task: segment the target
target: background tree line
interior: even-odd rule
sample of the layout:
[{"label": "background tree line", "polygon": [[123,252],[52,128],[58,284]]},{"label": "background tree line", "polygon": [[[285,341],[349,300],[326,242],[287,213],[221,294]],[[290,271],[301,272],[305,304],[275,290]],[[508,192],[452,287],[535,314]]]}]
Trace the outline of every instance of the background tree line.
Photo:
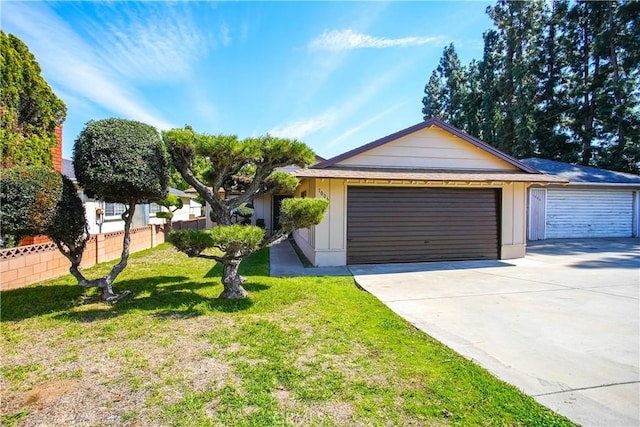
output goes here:
[{"label": "background tree line", "polygon": [[466,66],[461,64],[453,44],[446,46],[437,68],[432,72],[424,90],[423,109],[424,118],[437,117],[517,158],[538,157],[640,174],[640,1],[613,1],[599,2],[558,0],[553,2],[501,0],[486,9],[495,26],[483,33],[484,47],[483,57],[479,60],[474,59]]}]

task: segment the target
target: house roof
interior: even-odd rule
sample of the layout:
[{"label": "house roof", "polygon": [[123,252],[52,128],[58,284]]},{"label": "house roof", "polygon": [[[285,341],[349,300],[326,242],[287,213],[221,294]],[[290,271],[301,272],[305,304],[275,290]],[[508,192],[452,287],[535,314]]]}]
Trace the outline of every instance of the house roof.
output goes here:
[{"label": "house roof", "polygon": [[296,171],[294,175],[299,178],[326,178],[372,180],[414,181],[435,182],[522,182],[546,184],[551,183],[563,184],[567,182],[564,178],[537,173],[486,171],[454,171],[436,170],[378,169],[366,169],[360,168],[340,169],[336,168],[324,169],[309,168]]},{"label": "house roof", "polygon": [[523,159],[522,162],[544,173],[566,179],[571,183],[594,184],[636,184],[640,185],[640,176],[632,174],[596,168],[594,167],[577,165],[551,160],[536,158]]},{"label": "house roof", "polygon": [[73,161],[69,159],[62,159],[62,174],[66,176],[73,182],[77,182],[73,165]]},{"label": "house roof", "polygon": [[527,173],[539,174],[539,171],[523,163],[480,140],[469,135],[454,127],[435,118],[432,118],[364,145],[312,166],[311,169],[325,169],[334,166],[340,162],[368,151],[395,140],[420,130],[434,126],[438,127],[481,149]]},{"label": "house roof", "polygon": [[195,199],[197,197],[192,194],[189,194],[183,191],[173,188],[169,187],[169,193],[177,196],[191,199]]},{"label": "house roof", "polygon": [[[77,183],[77,179],[76,178],[72,160],[68,159],[62,159],[62,174],[68,177],[72,182]],[[180,190],[173,188],[169,187],[169,193],[182,197],[193,199],[197,198],[193,194],[188,194]]]}]

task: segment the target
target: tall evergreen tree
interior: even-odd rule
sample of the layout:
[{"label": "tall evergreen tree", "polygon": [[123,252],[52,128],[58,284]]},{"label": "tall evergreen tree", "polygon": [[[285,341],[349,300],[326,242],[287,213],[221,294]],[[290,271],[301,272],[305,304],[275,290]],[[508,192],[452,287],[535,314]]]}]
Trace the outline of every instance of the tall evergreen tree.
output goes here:
[{"label": "tall evergreen tree", "polygon": [[480,137],[481,135],[481,119],[483,100],[483,94],[481,84],[481,78],[480,63],[474,59],[466,69],[465,84],[465,90],[462,102],[462,110],[465,112],[463,118],[464,122],[463,129],[468,133]]},{"label": "tall evergreen tree", "polygon": [[465,111],[464,105],[465,101],[465,85],[466,81],[465,70],[462,66],[453,44],[451,44],[444,48],[443,53],[438,66],[432,73],[428,83],[425,88],[425,95],[423,99],[423,107],[422,111],[425,120],[432,117],[438,118],[448,122],[457,127],[461,128],[465,128],[465,121],[464,117]]},{"label": "tall evergreen tree", "polygon": [[597,115],[602,124],[602,135],[596,150],[596,164],[606,168],[636,172],[640,171],[640,104],[639,100],[640,84],[640,33],[638,19],[640,15],[640,5],[636,2],[607,2],[604,30],[596,40],[596,48],[600,50],[604,61],[602,69],[605,74],[599,99]]},{"label": "tall evergreen tree", "polygon": [[640,172],[640,7],[640,2],[627,0],[600,2],[557,0],[547,4],[539,0],[528,2],[498,0],[495,6],[486,9],[495,27],[483,33],[484,47],[482,61],[473,62],[466,68],[460,64],[452,45],[445,48],[438,67],[433,71],[425,92],[425,117],[439,117],[498,148],[517,157],[535,156],[631,172]]},{"label": "tall evergreen tree", "polygon": [[567,55],[562,47],[565,42],[565,28],[569,6],[567,0],[560,0],[547,5],[545,11],[545,22],[543,32],[543,38],[539,46],[537,62],[540,66],[535,75],[538,81],[536,100],[536,107],[534,111],[535,128],[533,134],[535,156],[545,158],[568,162],[574,162],[578,160],[577,153],[580,147],[570,140],[568,130],[566,125],[567,111],[571,109],[571,105],[568,99],[568,86],[565,76],[567,69]]},{"label": "tall evergreen tree", "polygon": [[437,118],[443,120],[449,120],[446,116],[444,95],[445,89],[436,70],[434,70],[424,90],[425,95],[422,101],[423,106],[422,111],[425,120],[432,118]]},{"label": "tall evergreen tree", "polygon": [[533,153],[532,136],[535,123],[533,116],[534,107],[533,102],[537,88],[533,74],[538,65],[535,61],[537,46],[542,25],[542,9],[543,3],[539,1],[523,2],[515,2],[504,0],[499,0],[495,7],[489,7],[487,11],[489,15],[493,20],[499,34],[504,43],[503,70],[499,83],[501,90],[501,97],[503,108],[504,121],[499,131],[498,138],[503,140],[506,151],[510,154],[521,157],[530,157]]},{"label": "tall evergreen tree", "polygon": [[605,17],[603,13],[607,7],[606,3],[588,2],[576,2],[569,11],[567,24],[567,42],[565,46],[569,59],[569,70],[568,77],[572,89],[570,94],[572,103],[576,106],[569,118],[573,139],[580,144],[580,164],[585,165],[591,164],[594,144],[597,138],[598,132],[596,120],[597,105],[602,89],[603,76],[602,63],[602,49],[596,49],[596,36],[604,30]]},{"label": "tall evergreen tree", "polygon": [[40,165],[51,166],[51,150],[56,144],[55,128],[63,123],[66,117],[66,105],[54,93],[41,74],[41,69],[34,56],[20,39],[12,34],[7,35],[0,29],[0,163],[3,168],[18,166]]},{"label": "tall evergreen tree", "polygon": [[453,44],[449,44],[444,50],[437,70],[441,80],[444,84],[444,102],[445,114],[448,122],[457,127],[464,128],[465,73]]},{"label": "tall evergreen tree", "polygon": [[501,111],[501,93],[499,87],[498,82],[503,71],[501,58],[504,51],[504,46],[498,34],[495,30],[488,30],[483,34],[484,44],[483,58],[479,65],[480,88],[482,93],[480,120],[480,134],[475,136],[481,137],[486,142],[502,150],[507,150],[506,141],[498,139],[498,129],[502,128],[503,118]]}]

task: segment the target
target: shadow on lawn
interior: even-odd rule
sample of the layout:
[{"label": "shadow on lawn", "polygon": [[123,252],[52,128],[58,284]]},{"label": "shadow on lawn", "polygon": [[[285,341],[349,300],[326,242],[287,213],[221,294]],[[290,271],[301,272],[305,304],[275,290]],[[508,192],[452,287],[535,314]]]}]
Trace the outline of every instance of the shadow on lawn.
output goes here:
[{"label": "shadow on lawn", "polygon": [[[117,281],[113,287],[116,292],[131,291],[131,295],[113,305],[103,303],[96,289],[86,290],[78,286],[71,285],[71,278],[68,285],[53,285],[31,286],[3,292],[2,299],[2,320],[13,321],[50,314],[57,319],[68,319],[81,322],[87,322],[116,317],[129,311],[149,311],[159,318],[190,318],[217,311],[229,313],[246,310],[254,304],[251,298],[240,300],[221,300],[216,297],[223,290],[219,280],[210,280],[194,281],[182,276],[156,276],[145,278]],[[251,294],[269,289],[268,285],[251,280],[243,285]],[[205,288],[216,288],[210,297],[197,291]],[[76,310],[84,305],[88,308]]]}]

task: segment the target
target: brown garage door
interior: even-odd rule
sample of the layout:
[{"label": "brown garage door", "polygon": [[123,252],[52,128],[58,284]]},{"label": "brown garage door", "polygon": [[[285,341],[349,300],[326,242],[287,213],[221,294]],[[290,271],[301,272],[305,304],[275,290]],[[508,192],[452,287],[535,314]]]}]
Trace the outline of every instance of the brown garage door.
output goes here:
[{"label": "brown garage door", "polygon": [[348,264],[369,263],[408,262],[453,260],[499,259],[499,215],[500,195],[497,189],[402,188],[398,187],[349,187],[347,206],[347,260]]}]

